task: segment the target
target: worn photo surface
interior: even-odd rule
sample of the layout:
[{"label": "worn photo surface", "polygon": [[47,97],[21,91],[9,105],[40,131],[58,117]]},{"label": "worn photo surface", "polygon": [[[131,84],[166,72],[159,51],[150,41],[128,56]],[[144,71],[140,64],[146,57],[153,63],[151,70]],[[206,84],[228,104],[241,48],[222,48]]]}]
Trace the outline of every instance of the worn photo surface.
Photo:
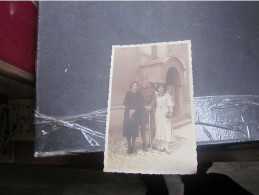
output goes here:
[{"label": "worn photo surface", "polygon": [[106,143],[105,148],[104,171],[109,172],[140,173],[147,174],[192,174],[196,173],[197,167],[197,160],[194,121],[193,100],[192,64],[191,55],[191,40],[174,42],[121,46],[113,46],[112,50],[109,93],[107,122],[106,127]]}]

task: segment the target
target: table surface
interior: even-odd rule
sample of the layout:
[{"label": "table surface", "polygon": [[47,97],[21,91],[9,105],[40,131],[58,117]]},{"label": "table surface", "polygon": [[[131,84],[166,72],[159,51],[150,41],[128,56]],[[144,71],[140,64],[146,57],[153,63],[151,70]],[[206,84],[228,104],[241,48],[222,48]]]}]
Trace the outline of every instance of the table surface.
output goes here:
[{"label": "table surface", "polygon": [[[14,163],[17,164],[40,165],[47,165],[70,166],[83,167],[91,169],[103,169],[103,161],[104,157],[103,152],[83,154],[64,156],[37,158],[33,157],[34,149],[34,142],[15,142],[15,159]],[[211,162],[223,162],[246,161],[259,161],[259,142],[250,142],[252,143],[236,144],[224,144],[208,146],[197,146],[197,157],[198,163]]]}]

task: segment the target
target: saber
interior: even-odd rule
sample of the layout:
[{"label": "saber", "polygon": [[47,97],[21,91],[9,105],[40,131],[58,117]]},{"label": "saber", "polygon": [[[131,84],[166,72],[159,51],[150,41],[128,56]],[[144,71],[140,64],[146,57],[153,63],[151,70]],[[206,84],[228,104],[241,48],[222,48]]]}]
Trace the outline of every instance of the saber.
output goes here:
[{"label": "saber", "polygon": [[151,133],[151,112],[147,112],[149,113],[149,126],[148,124],[149,128],[149,145],[152,149]]}]

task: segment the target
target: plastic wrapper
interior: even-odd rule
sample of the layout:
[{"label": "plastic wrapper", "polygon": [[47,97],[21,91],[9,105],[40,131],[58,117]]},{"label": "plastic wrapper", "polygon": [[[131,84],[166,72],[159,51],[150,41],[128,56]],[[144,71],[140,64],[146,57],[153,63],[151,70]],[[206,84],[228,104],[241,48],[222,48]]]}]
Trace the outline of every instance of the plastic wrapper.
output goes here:
[{"label": "plastic wrapper", "polygon": [[[68,117],[51,117],[43,115],[35,111],[35,119],[34,123],[39,130],[36,135],[35,139],[36,143],[34,156],[37,157],[41,156],[62,155],[66,154],[79,152],[100,151],[104,151],[105,136],[106,110],[102,109],[86,114]],[[67,150],[62,149],[60,150],[55,150],[59,147],[57,142],[51,144],[48,142],[50,137],[55,136],[55,133],[62,137],[62,133],[70,130],[71,136],[78,135],[72,131],[75,131],[81,134],[81,138],[86,139],[81,143],[81,139],[75,140],[72,138],[75,142],[80,142],[76,146],[85,145],[85,148],[77,148],[75,149],[67,147]],[[55,151],[51,151],[53,147]]]},{"label": "plastic wrapper", "polygon": [[194,99],[195,113],[195,118],[196,140],[198,145],[202,145],[222,143],[242,142],[253,141],[259,140],[259,96],[221,96],[201,97],[197,97]]},{"label": "plastic wrapper", "polygon": [[[195,115],[195,119],[196,141],[198,145],[229,143],[255,141],[259,140],[259,96],[239,96],[221,96],[199,97],[194,97]],[[87,114],[68,117],[51,117],[35,112],[35,125],[37,125],[40,130],[36,135],[36,140],[35,157],[43,156],[60,155],[84,152],[95,150],[96,151],[104,151],[106,115],[106,109],[102,109]],[[57,134],[61,136],[63,131],[69,131],[72,133],[75,131],[80,133],[83,138],[85,139],[82,144],[85,144],[85,148],[72,150],[71,149],[59,151],[51,151],[51,146],[56,150],[55,143],[48,144],[49,137],[54,136]]]}]

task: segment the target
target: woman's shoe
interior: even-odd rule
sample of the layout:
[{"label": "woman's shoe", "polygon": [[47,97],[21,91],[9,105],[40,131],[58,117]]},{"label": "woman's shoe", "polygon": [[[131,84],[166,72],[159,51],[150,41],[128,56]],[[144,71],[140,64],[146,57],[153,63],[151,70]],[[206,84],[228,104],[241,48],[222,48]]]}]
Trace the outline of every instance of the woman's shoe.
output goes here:
[{"label": "woman's shoe", "polygon": [[133,154],[137,154],[137,152],[135,146],[132,146],[132,152]]},{"label": "woman's shoe", "polygon": [[168,148],[165,148],[165,152],[168,154],[172,154],[171,153]]},{"label": "woman's shoe", "polygon": [[131,151],[131,146],[128,146],[127,154],[131,154],[132,152],[131,153],[132,149]]}]

